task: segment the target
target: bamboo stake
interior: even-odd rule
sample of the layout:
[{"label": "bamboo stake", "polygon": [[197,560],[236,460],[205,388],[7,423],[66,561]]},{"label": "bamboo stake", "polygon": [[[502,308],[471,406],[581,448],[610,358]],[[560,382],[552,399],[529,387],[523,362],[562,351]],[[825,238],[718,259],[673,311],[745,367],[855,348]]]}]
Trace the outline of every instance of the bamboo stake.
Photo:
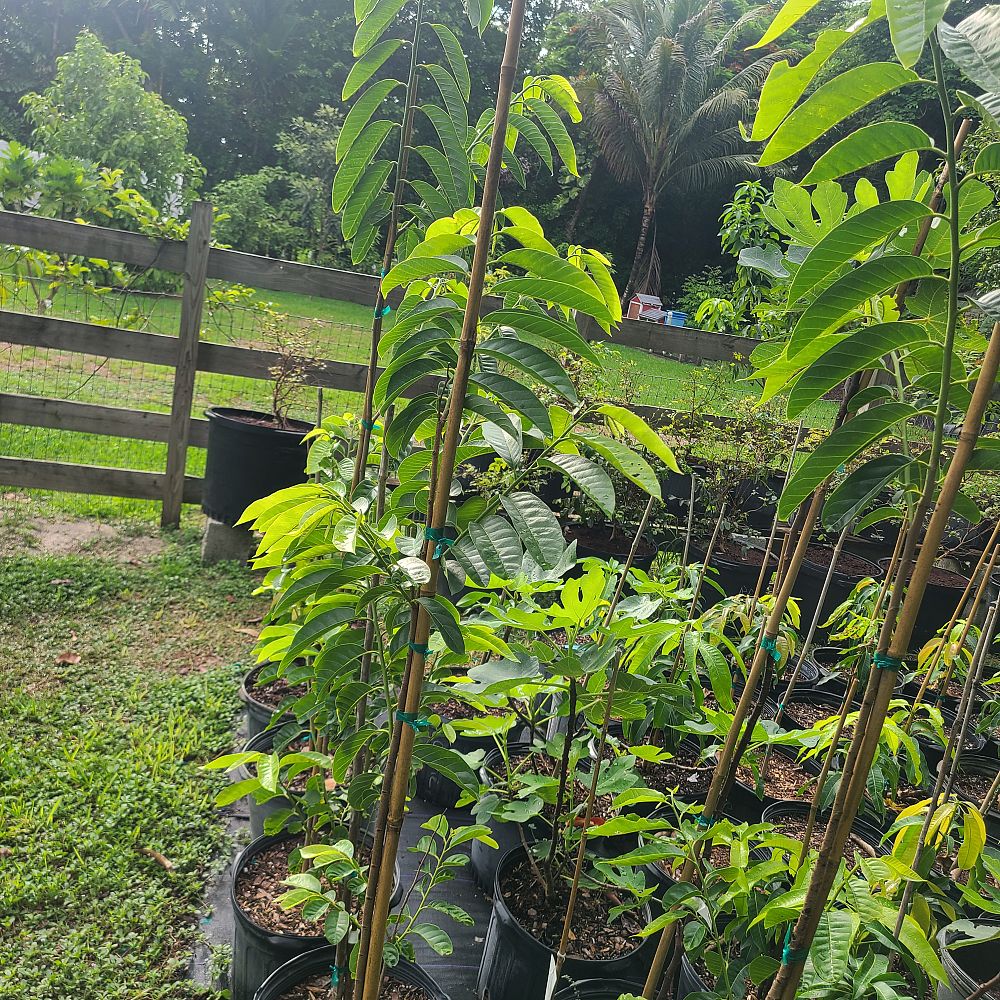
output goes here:
[{"label": "bamboo stake", "polygon": [[682,569],[687,567],[693,531],[694,513],[695,506],[697,478],[693,468],[691,474],[691,483],[685,542],[682,557]]},{"label": "bamboo stake", "polygon": [[[395,182],[381,270],[382,277],[392,268],[406,183],[414,117],[417,104],[420,35],[423,25],[424,0],[417,0],[408,74],[406,95],[397,161]],[[373,425],[373,394],[378,375],[378,352],[386,309],[386,304],[380,281],[375,302],[371,333],[371,340],[359,438],[351,489],[353,493],[363,478],[368,456]]]},{"label": "bamboo stake", "polygon": [[[446,523],[449,500],[449,485],[453,477],[464,406],[474,355],[484,285],[492,239],[502,161],[509,118],[510,103],[521,40],[525,0],[512,0],[504,55],[500,73],[494,125],[486,169],[476,244],[469,277],[467,301],[439,462],[430,526],[439,528]],[[391,784],[388,814],[369,936],[369,943],[362,1000],[377,1000],[382,979],[382,953],[392,886],[392,877],[405,808],[415,731],[397,718],[393,732],[399,732],[398,753],[389,763],[392,773],[384,779]],[[432,623],[424,604],[417,605],[414,632],[408,657],[408,683],[403,712],[415,716],[419,711],[425,664],[425,651]],[[435,542],[427,541],[424,556],[431,578],[421,587],[421,596],[432,597],[436,592],[439,563],[434,557]]]},{"label": "bamboo stake", "polygon": [[[583,820],[574,873],[560,940],[556,957],[554,976],[550,978],[550,986],[546,993],[545,1000],[550,1000],[566,959],[579,885],[582,876],[588,832],[593,815],[594,806],[613,705],[622,661],[618,656],[610,678],[604,706],[604,717],[598,743]],[[651,514],[655,498],[650,496],[622,573],[623,581],[634,560],[642,534]],[[610,626],[621,592],[620,586],[606,615],[605,626]],[[554,819],[554,825],[558,818],[558,814]]]}]

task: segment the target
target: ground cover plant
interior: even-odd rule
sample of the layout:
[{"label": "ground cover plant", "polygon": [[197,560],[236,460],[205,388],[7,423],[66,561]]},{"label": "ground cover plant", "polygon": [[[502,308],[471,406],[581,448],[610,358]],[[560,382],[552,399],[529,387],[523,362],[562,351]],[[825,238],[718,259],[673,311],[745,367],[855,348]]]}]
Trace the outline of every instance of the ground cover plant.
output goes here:
[{"label": "ground cover plant", "polygon": [[248,573],[233,565],[206,571],[198,561],[196,541],[189,535],[140,560],[134,556],[145,548],[127,537],[105,554],[49,555],[28,549],[0,560],[0,709],[4,722],[0,751],[0,991],[5,997],[48,1000],[74,995],[101,998],[190,998],[202,993],[185,977],[208,865],[225,844],[224,821],[210,808],[218,783],[199,769],[199,764],[230,744],[235,707],[236,662],[245,655],[259,604],[250,594]]}]

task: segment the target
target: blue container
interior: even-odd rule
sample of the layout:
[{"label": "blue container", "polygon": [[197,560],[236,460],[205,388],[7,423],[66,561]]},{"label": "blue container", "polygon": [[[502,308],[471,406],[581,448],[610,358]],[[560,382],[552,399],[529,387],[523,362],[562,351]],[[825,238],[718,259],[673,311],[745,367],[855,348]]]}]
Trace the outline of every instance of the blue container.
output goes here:
[{"label": "blue container", "polygon": [[678,327],[683,327],[687,325],[688,314],[686,312],[675,310],[669,310],[667,313],[667,325]]}]

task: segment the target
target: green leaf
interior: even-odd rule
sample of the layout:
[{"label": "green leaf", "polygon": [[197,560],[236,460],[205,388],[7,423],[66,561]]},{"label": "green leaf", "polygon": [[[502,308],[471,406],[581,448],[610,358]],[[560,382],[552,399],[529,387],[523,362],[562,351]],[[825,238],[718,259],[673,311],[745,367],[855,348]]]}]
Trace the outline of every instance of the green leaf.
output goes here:
[{"label": "green leaf", "polygon": [[950,0],[887,0],[887,13],[892,43],[896,54],[903,66],[911,69],[918,62],[928,37],[941,20]]},{"label": "green leaf", "polygon": [[834,432],[810,454],[786,485],[779,500],[779,517],[785,519],[823,482],[841,466],[852,460],[867,447],[884,436],[897,423],[915,416],[918,412],[912,405],[898,402],[884,404],[854,417]]},{"label": "green leaf", "polygon": [[580,455],[555,453],[542,460],[541,465],[556,469],[564,474],[610,518],[613,517],[615,506],[615,493],[613,484],[605,469]]},{"label": "green leaf", "polygon": [[891,454],[874,458],[848,475],[832,492],[825,501],[822,512],[824,526],[838,532],[851,523],[864,508],[890,483],[897,479],[902,471],[912,465],[914,460],[907,455]]},{"label": "green leaf", "polygon": [[885,121],[863,126],[835,144],[820,156],[803,180],[802,184],[812,184],[835,179],[858,171],[884,159],[898,156],[909,151],[921,151],[933,148],[933,142],[924,130],[912,124],[894,121]]},{"label": "green leaf", "polygon": [[422,938],[435,953],[442,956],[453,954],[453,945],[451,939],[447,933],[437,925],[429,922],[421,922],[413,925],[409,932]]},{"label": "green leaf", "polygon": [[1000,172],[1000,142],[995,142],[990,144],[980,151],[976,158],[974,166],[974,172],[978,174]]},{"label": "green leaf", "polygon": [[980,95],[976,97],[960,90],[956,92],[963,106],[978,115],[984,126],[995,134],[1000,134],[1000,93],[989,93]]},{"label": "green leaf", "polygon": [[460,627],[458,615],[454,607],[447,599],[440,595],[436,595],[432,597],[419,597],[417,602],[424,606],[434,625],[448,648],[454,652],[460,654],[465,654],[465,644]]},{"label": "green leaf", "polygon": [[455,79],[457,81],[465,101],[469,101],[471,94],[471,82],[467,62],[460,43],[456,35],[447,26],[440,24],[431,24],[430,26],[437,35]]},{"label": "green leaf", "polygon": [[862,328],[851,336],[837,343],[809,365],[799,377],[789,396],[787,412],[790,418],[797,418],[808,407],[856,372],[879,366],[883,357],[893,351],[898,351],[913,345],[928,342],[927,331],[918,324],[910,322],[890,322]]},{"label": "green leaf", "polygon": [[788,346],[788,354],[791,359],[813,340],[838,328],[843,322],[856,314],[860,307],[871,298],[896,287],[901,283],[931,277],[934,273],[933,267],[924,259],[907,254],[871,258],[831,284],[807,307],[793,329]]},{"label": "green leaf", "polygon": [[375,44],[392,21],[403,7],[405,0],[375,0],[357,29],[353,45],[353,56],[358,57],[365,53]]},{"label": "green leaf", "polygon": [[338,139],[335,156],[336,163],[341,163],[348,154],[376,111],[393,91],[402,85],[397,80],[388,79],[374,83],[353,105],[344,122]]},{"label": "green leaf", "polygon": [[976,85],[989,92],[1000,91],[1000,5],[992,4],[984,7],[965,18],[954,28],[943,21],[938,25],[937,36],[943,51],[954,64]]},{"label": "green leaf", "polygon": [[603,300],[595,297],[584,292],[574,284],[569,284],[547,278],[533,277],[512,277],[497,282],[493,289],[493,294],[524,296],[541,299],[569,309],[576,309],[592,317],[607,328],[611,322],[611,316]]},{"label": "green leaf", "polygon": [[592,298],[603,302],[603,293],[591,277],[581,269],[558,255],[535,249],[523,248],[509,251],[500,258],[501,262],[513,264],[538,277],[547,278],[567,284],[573,285]]},{"label": "green leaf", "polygon": [[376,383],[374,394],[374,401],[377,409],[381,410],[422,378],[440,373],[444,363],[436,357],[424,357],[411,361],[395,370],[383,372]]},{"label": "green leaf", "polygon": [[404,42],[400,39],[387,39],[368,50],[353,66],[345,82],[342,94],[342,100],[346,101],[356,93],[398,49]]},{"label": "green leaf", "polygon": [[575,404],[577,400],[577,393],[572,381],[566,371],[558,361],[539,348],[512,337],[500,336],[483,341],[477,348],[477,355],[495,358],[499,361],[509,363]]},{"label": "green leaf", "polygon": [[548,314],[525,309],[501,309],[492,312],[483,317],[483,324],[510,327],[518,333],[545,340],[586,359],[597,366],[601,363],[599,356],[579,334],[573,325]]},{"label": "green leaf", "polygon": [[920,79],[917,74],[894,63],[872,63],[852,68],[822,85],[789,115],[775,131],[760,157],[759,166],[767,166],[782,162],[808,146],[846,118],[878,98]]},{"label": "green leaf", "polygon": [[468,128],[468,110],[456,80],[445,68],[436,64],[431,64],[426,67],[436,84],[455,131],[455,139],[459,141],[464,145]]},{"label": "green leaf", "polygon": [[353,148],[353,153],[337,170],[333,182],[331,203],[334,212],[340,212],[368,167],[381,148],[389,133],[396,127],[392,122],[380,120],[369,124],[355,142]]},{"label": "green leaf", "polygon": [[363,220],[378,196],[395,165],[389,161],[377,161],[367,170],[359,184],[355,187],[344,208],[341,225],[344,238],[350,240],[357,234]]},{"label": "green leaf", "polygon": [[579,176],[575,147],[566,127],[559,115],[543,100],[535,98],[529,98],[526,103],[548,135],[566,167],[573,176]]},{"label": "green leaf", "polygon": [[439,772],[471,794],[478,795],[479,789],[478,778],[463,756],[454,750],[431,742],[416,741],[413,747],[413,759],[419,764],[425,765]]},{"label": "green leaf", "polygon": [[261,783],[257,778],[249,778],[225,786],[219,793],[215,800],[215,806],[222,807],[231,804],[260,787]]},{"label": "green leaf", "polygon": [[509,118],[509,124],[536,152],[551,173],[555,172],[551,148],[547,139],[535,122],[523,115],[511,111]]},{"label": "green leaf", "polygon": [[792,27],[803,17],[816,6],[819,0],[786,0],[785,4],[779,10],[769,27],[760,40],[749,48],[759,48],[765,46],[783,34]]},{"label": "green leaf", "polygon": [[[447,112],[435,105],[423,104],[419,109],[429,118],[437,133],[443,155],[439,157],[431,156],[430,164],[437,178],[457,208],[470,207],[472,177],[469,159],[465,149],[466,136],[458,131],[454,120]],[[428,156],[424,147],[418,147],[426,161]]]},{"label": "green leaf", "polygon": [[350,929],[350,918],[346,911],[338,905],[328,913],[324,925],[324,936],[331,945],[336,945],[345,937]]},{"label": "green leaf", "polygon": [[485,372],[479,372],[471,380],[474,384],[488,392],[499,401],[520,413],[535,426],[545,434],[552,434],[552,428],[547,408],[530,388],[505,375]]},{"label": "green leaf", "polygon": [[600,434],[582,434],[578,436],[583,441],[615,469],[650,495],[658,499],[661,498],[660,484],[654,471],[642,456],[620,442]]},{"label": "green leaf", "polygon": [[957,867],[964,871],[970,871],[978,862],[982,854],[987,841],[985,824],[982,816],[977,809],[970,807],[965,810],[963,821],[963,831],[962,842],[956,858]]},{"label": "green leaf", "polygon": [[597,411],[613,422],[620,425],[632,436],[635,441],[657,457],[672,471],[679,473],[680,469],[673,453],[660,436],[642,417],[627,408],[615,404],[607,403],[598,407]]},{"label": "green leaf", "polygon": [[[904,919],[903,925],[899,935],[899,940],[925,972],[934,980],[944,983],[948,983],[948,977],[924,931],[911,915],[907,914]],[[896,907],[879,907],[878,919],[891,933],[895,933]]]},{"label": "green leaf", "polygon": [[815,936],[809,950],[809,960],[824,978],[824,982],[837,983],[844,977],[848,969],[853,941],[860,924],[860,917],[855,913],[843,911],[827,911],[821,915]]},{"label": "green leaf", "polygon": [[[469,540],[488,570],[484,580],[483,576],[478,577],[484,587],[489,581],[489,572],[503,579],[513,579],[520,571],[523,560],[523,548],[517,530],[506,520],[496,515],[490,515],[481,521],[470,523],[468,527]],[[466,565],[462,558],[463,542],[453,550],[460,562]]]},{"label": "green leaf", "polygon": [[335,607],[319,613],[308,619],[299,627],[292,641],[286,650],[280,664],[282,670],[290,664],[303,652],[315,643],[328,635],[340,626],[354,618],[355,612],[353,605]]},{"label": "green leaf", "polygon": [[348,771],[360,751],[380,730],[370,725],[343,739],[337,747],[332,764],[332,775],[337,782],[341,784],[346,780]]},{"label": "green leaf", "polygon": [[558,565],[566,548],[566,544],[560,524],[554,514],[544,502],[532,494],[520,492],[499,498],[525,548],[543,569],[552,569]]},{"label": "green leaf", "polygon": [[425,279],[433,275],[458,273],[463,274],[467,273],[469,265],[465,259],[457,255],[445,254],[447,255],[411,257],[400,262],[391,269],[382,281],[383,296],[393,289],[412,281]]}]

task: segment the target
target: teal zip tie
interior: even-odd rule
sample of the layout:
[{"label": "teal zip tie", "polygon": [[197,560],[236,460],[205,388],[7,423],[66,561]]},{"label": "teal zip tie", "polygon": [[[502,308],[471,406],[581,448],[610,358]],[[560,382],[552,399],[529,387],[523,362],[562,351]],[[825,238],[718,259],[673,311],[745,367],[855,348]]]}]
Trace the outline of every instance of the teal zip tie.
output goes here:
[{"label": "teal zip tie", "polygon": [[703,813],[697,817],[696,821],[699,827],[708,828],[715,824],[715,819],[712,817],[706,817]]},{"label": "teal zip tie", "polygon": [[416,653],[425,657],[427,657],[430,653],[430,646],[422,645],[412,642],[408,643],[408,645],[411,650]]},{"label": "teal zip tie", "polygon": [[873,659],[873,662],[876,669],[893,671],[897,672],[901,670],[904,664],[902,659],[878,652],[876,652]]},{"label": "teal zip tie", "polygon": [[434,541],[437,543],[434,550],[433,557],[436,561],[441,558],[445,549],[455,544],[456,539],[444,535],[448,528],[435,528],[427,527],[424,531],[424,536],[425,540]]},{"label": "teal zip tie", "polygon": [[780,701],[779,701],[777,705],[777,710],[779,714],[783,711],[784,707],[784,702]]},{"label": "teal zip tie", "polygon": [[364,428],[370,431],[381,430],[381,425],[376,422],[370,421],[362,418],[361,423]]},{"label": "teal zip tie", "polygon": [[428,719],[420,717],[417,713],[410,713],[398,711],[395,714],[396,720],[410,727],[416,733],[432,729],[432,724]]},{"label": "teal zip tie", "polygon": [[777,663],[781,660],[781,654],[777,647],[777,639],[765,636],[761,639],[761,648],[770,654],[771,658]]},{"label": "teal zip tie", "polygon": [[393,307],[386,305],[380,310],[376,308],[374,315],[376,318],[380,317],[384,317],[391,313]]},{"label": "teal zip tie", "polygon": [[335,965],[330,965],[331,973],[331,987],[334,988],[338,987],[340,982],[340,975],[341,971],[339,967]]},{"label": "teal zip tie", "polygon": [[808,956],[809,948],[791,949],[791,943],[793,928],[789,925],[785,937],[781,960],[783,965],[801,964],[805,962]]}]

